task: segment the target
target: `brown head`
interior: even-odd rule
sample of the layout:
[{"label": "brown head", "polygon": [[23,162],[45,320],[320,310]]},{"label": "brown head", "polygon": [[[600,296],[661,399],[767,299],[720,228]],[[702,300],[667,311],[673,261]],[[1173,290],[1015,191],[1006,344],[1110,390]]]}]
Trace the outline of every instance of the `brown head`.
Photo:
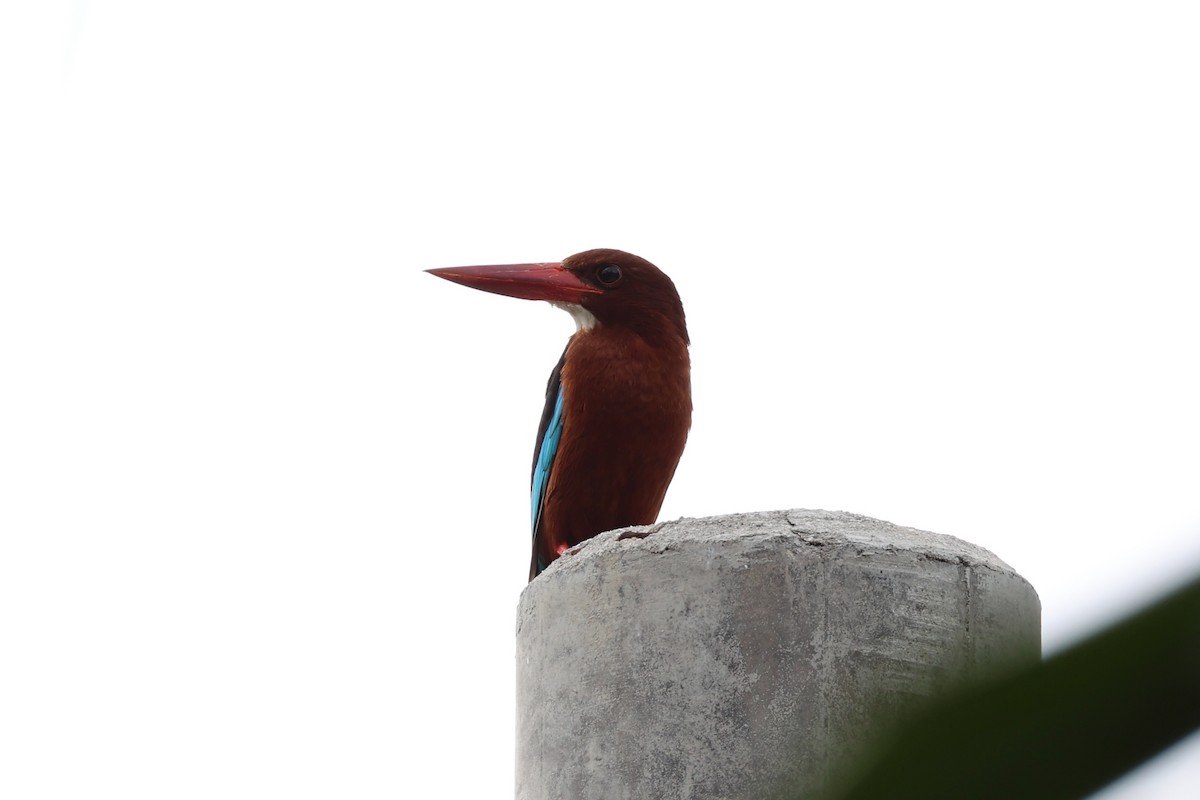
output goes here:
[{"label": "brown head", "polygon": [[440,277],[485,291],[526,299],[545,300],[565,309],[575,318],[582,331],[599,325],[631,329],[651,340],[673,334],[685,344],[689,343],[682,303],[671,279],[649,261],[629,253],[613,249],[594,249],[575,254],[560,262],[479,266],[432,269],[427,271]]}]

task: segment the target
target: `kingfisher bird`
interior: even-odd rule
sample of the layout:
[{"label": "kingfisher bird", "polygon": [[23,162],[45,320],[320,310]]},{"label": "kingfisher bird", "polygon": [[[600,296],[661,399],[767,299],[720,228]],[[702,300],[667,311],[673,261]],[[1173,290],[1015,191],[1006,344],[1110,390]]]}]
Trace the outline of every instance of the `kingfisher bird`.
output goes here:
[{"label": "kingfisher bird", "polygon": [[517,298],[547,301],[571,314],[577,327],[549,378],[534,450],[531,481],[532,552],[530,582],[567,549],[599,533],[621,527],[654,523],[683,451],[692,420],[689,343],[683,307],[673,281],[649,261],[621,250],[595,248],[555,262],[442,268],[426,270],[433,275],[470,287]]}]

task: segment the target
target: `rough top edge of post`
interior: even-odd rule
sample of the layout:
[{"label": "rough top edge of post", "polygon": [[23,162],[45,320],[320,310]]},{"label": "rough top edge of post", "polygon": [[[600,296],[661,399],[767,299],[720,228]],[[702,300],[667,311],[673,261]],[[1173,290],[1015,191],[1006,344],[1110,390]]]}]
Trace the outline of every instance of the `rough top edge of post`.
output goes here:
[{"label": "rough top edge of post", "polygon": [[735,542],[752,545],[773,540],[776,547],[781,539],[813,547],[853,548],[860,553],[907,551],[926,558],[988,569],[1020,577],[1015,570],[989,550],[952,536],[908,527],[850,512],[807,509],[792,509],[742,513],[699,518],[684,518],[604,532],[572,548],[553,563],[543,575],[550,576],[591,560],[635,550],[661,554],[673,549],[683,549],[700,544]]}]

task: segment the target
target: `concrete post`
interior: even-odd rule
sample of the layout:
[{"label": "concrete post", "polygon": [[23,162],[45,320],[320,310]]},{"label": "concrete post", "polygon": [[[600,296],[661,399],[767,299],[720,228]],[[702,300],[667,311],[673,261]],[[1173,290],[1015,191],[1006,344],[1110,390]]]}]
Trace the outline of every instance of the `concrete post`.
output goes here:
[{"label": "concrete post", "polygon": [[808,797],[827,786],[841,763],[861,750],[872,736],[936,691],[1040,657],[1040,604],[1032,587],[992,553],[957,539],[843,512],[792,510],[677,521],[605,533],[569,551],[524,590],[517,611],[517,800],[731,800],[767,798],[784,783]]}]

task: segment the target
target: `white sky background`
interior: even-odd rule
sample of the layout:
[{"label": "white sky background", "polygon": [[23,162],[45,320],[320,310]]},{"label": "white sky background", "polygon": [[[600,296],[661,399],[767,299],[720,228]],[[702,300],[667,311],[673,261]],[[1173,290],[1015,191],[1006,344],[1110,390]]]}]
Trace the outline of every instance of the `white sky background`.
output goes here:
[{"label": "white sky background", "polygon": [[[603,3],[37,2],[7,3],[0,15],[0,377],[0,649],[0,795],[16,798],[511,797],[514,611],[528,565],[528,469],[546,378],[574,324],[551,307],[474,292],[421,273],[429,266],[555,260],[591,246],[621,247],[654,260],[680,287],[693,339],[695,426],[662,518],[796,507],[843,509],[961,537],[991,549],[1033,582],[1042,599],[1048,653],[1163,592],[1200,567],[1200,314],[1200,13],[1192,3]],[[1106,800],[1191,797],[1200,781],[1200,741],[1194,739],[1105,795]]]}]

